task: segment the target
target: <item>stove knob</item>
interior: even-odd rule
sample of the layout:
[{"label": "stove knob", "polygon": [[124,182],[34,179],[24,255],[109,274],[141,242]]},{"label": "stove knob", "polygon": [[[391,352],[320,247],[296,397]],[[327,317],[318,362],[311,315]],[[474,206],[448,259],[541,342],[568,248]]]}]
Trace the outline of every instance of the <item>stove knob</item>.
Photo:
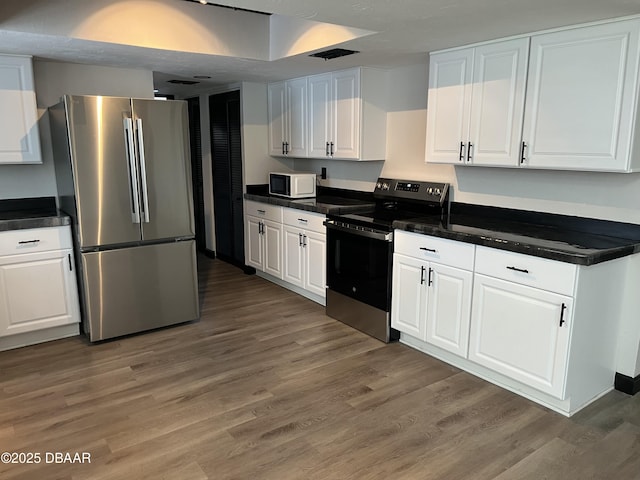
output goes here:
[{"label": "stove knob", "polygon": [[441,195],[441,190],[440,188],[436,188],[435,190],[435,194],[439,196]]},{"label": "stove knob", "polygon": [[432,187],[428,187],[427,190],[426,189],[428,195],[432,195],[433,193],[433,189]]},{"label": "stove knob", "polygon": [[382,187],[382,186],[381,182],[377,182],[376,187],[377,189],[381,189]]}]

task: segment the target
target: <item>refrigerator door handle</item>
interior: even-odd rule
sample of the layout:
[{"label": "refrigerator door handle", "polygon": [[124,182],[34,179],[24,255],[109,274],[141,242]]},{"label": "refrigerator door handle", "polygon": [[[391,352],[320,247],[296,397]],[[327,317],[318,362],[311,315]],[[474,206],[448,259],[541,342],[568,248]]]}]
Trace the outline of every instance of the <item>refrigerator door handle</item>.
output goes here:
[{"label": "refrigerator door handle", "polygon": [[124,118],[123,125],[124,125],[125,147],[128,162],[129,176],[130,193],[132,208],[132,222],[140,224],[140,214],[139,193],[138,178],[135,157],[135,148],[133,132],[133,122],[131,118]]},{"label": "refrigerator door handle", "polygon": [[136,121],[136,128],[138,143],[138,152],[140,164],[141,179],[143,208],[143,217],[145,223],[149,223],[150,219],[148,195],[148,190],[146,170],[146,165],[142,119],[138,118]]}]

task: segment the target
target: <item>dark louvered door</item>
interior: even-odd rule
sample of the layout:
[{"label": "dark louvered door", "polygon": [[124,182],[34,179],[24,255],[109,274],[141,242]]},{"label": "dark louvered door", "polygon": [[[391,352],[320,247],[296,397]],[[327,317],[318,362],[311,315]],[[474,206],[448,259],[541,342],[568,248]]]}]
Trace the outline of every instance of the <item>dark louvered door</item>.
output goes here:
[{"label": "dark louvered door", "polygon": [[213,188],[215,216],[216,242],[216,253],[218,257],[240,266],[244,266],[244,252],[242,162],[240,119],[240,95],[238,91],[209,96],[210,107],[212,155],[213,159]]},{"label": "dark louvered door", "polygon": [[191,168],[195,226],[196,247],[200,251],[204,251],[206,247],[204,203],[202,160],[201,135],[200,110],[200,102],[199,97],[196,97],[187,99],[188,109],[188,115],[190,138]]}]

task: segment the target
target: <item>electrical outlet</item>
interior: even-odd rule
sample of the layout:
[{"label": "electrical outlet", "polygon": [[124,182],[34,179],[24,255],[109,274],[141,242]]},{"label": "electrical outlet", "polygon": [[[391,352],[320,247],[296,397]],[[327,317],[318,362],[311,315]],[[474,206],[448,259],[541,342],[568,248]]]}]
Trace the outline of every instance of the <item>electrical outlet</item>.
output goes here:
[{"label": "electrical outlet", "polygon": [[321,170],[321,179],[326,179],[327,177],[327,169],[326,167],[322,167]]}]

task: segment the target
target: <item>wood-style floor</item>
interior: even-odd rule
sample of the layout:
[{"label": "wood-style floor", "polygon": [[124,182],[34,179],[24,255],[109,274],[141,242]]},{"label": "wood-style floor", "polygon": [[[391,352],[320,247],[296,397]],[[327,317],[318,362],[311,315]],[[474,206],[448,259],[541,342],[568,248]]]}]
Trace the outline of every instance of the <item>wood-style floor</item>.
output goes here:
[{"label": "wood-style floor", "polygon": [[[90,346],[84,338],[72,338],[0,353],[0,452],[41,453],[41,464],[0,464],[1,480],[109,479],[236,479],[240,480],[423,479],[640,479],[640,395],[633,397],[614,391],[569,419],[398,343],[385,345],[326,316],[323,307],[222,262],[200,258],[201,321]],[[90,453],[91,464],[47,464],[46,452]]]}]

